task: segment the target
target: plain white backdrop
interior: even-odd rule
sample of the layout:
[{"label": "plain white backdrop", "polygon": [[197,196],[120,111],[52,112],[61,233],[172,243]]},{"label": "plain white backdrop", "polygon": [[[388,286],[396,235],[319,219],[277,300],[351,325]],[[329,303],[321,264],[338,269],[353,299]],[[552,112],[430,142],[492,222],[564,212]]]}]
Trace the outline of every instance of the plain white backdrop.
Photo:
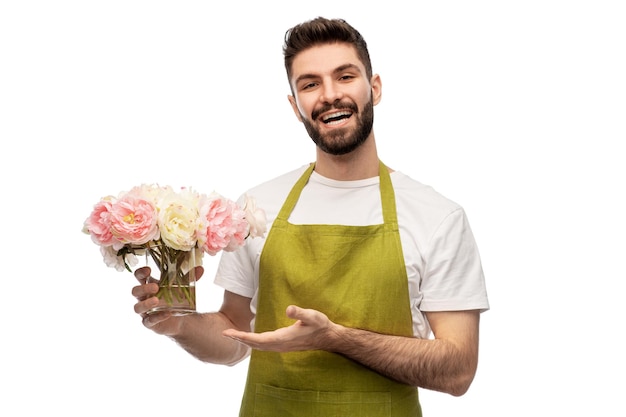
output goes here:
[{"label": "plain white backdrop", "polygon": [[[501,416],[622,415],[624,359],[622,291],[624,278],[626,219],[624,149],[626,134],[626,15],[619,1],[449,1],[445,2],[363,1],[274,2],[138,1],[13,1],[0,3],[1,270],[2,312],[0,368],[2,415],[15,416],[202,415],[236,417],[248,362],[230,368],[200,363],[168,340],[144,329],[133,310],[132,275],[107,268],[89,237],[81,233],[82,223],[98,199],[145,182],[194,187],[203,192],[217,191],[234,199],[251,186],[313,160],[315,148],[289,107],[281,50],[285,29],[315,16],[342,17],[357,27],[368,41],[375,71],[383,78],[383,101],[375,108],[375,130],[381,159],[461,204],[466,209],[481,252],[492,309],[482,316],[480,366],[470,392],[459,398],[422,390],[424,417]],[[213,310],[220,306],[222,291],[211,282],[217,259],[208,258],[207,275],[199,284],[200,309]]]}]

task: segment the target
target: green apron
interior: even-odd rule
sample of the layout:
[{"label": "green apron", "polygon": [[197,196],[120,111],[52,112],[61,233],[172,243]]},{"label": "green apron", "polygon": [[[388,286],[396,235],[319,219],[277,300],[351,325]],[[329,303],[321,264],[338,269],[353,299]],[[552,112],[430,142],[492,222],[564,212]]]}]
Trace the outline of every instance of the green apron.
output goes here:
[{"label": "green apron", "polygon": [[[313,163],[293,187],[271,228],[261,254],[259,288],[255,332],[264,332],[291,325],[293,321],[285,316],[286,307],[292,304],[321,311],[333,321],[348,327],[360,328],[386,334],[413,336],[407,277],[398,228],[394,194],[388,169],[380,162],[380,187],[384,224],[365,226],[317,225],[294,225],[287,221],[314,168]],[[253,350],[249,364],[248,375],[240,413],[240,417],[340,417],[421,417],[417,388],[393,381],[339,354],[322,351],[312,351],[281,353]]]}]

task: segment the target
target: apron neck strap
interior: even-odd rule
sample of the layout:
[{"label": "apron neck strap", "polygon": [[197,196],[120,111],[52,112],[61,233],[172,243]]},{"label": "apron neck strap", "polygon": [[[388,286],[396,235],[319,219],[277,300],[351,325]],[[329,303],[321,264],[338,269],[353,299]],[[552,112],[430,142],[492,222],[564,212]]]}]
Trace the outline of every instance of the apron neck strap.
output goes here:
[{"label": "apron neck strap", "polygon": [[392,224],[394,229],[398,229],[395,195],[388,168],[379,160],[379,175],[381,199],[384,223],[387,224]]}]

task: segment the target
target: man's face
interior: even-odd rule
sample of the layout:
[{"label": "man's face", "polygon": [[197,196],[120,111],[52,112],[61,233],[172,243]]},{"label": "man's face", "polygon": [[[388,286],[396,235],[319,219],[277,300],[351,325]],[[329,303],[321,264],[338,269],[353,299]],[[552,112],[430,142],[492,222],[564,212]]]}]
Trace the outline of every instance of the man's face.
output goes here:
[{"label": "man's face", "polygon": [[334,155],[342,155],[353,151],[366,141],[372,132],[373,120],[373,107],[380,98],[380,81],[378,76],[372,77],[372,85],[366,76],[365,69],[351,44],[336,43],[316,46],[299,53],[293,61],[291,82],[294,94],[290,101],[298,119],[302,121],[311,138],[322,151]]}]

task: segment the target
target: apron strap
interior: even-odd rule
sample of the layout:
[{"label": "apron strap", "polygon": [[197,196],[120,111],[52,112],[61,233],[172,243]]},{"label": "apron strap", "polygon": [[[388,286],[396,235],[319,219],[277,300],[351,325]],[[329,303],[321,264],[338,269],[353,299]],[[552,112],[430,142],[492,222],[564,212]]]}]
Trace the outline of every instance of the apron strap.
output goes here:
[{"label": "apron strap", "polygon": [[384,223],[394,231],[399,229],[398,227],[396,205],[395,195],[391,180],[390,174],[388,168],[379,160],[379,176],[381,200]]},{"label": "apron strap", "polygon": [[292,188],[289,194],[277,216],[276,220],[281,220],[286,222],[289,217],[299,198],[302,191],[315,167],[315,163],[310,163],[309,167],[305,171],[296,183]]}]

